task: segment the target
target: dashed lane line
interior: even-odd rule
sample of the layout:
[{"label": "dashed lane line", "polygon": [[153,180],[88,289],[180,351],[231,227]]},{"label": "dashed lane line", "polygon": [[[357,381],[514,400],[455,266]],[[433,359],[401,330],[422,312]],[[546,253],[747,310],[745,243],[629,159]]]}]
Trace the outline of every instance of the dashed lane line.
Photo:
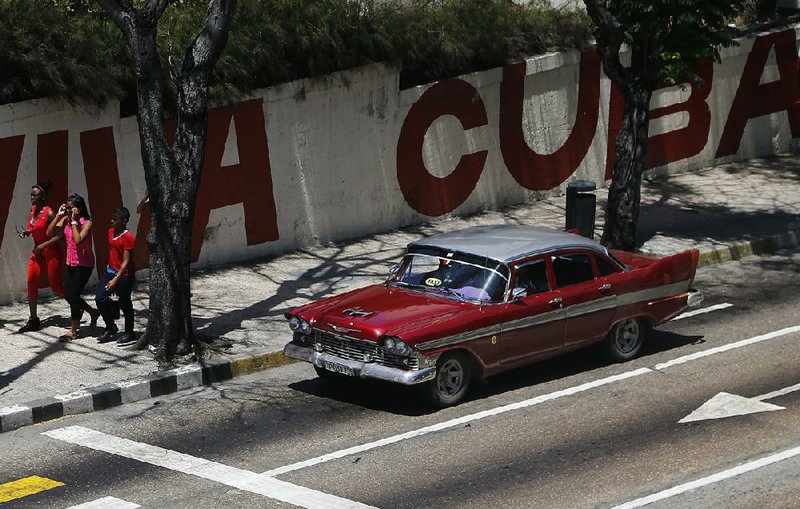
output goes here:
[{"label": "dashed lane line", "polygon": [[671,321],[679,320],[711,312],[728,308],[733,306],[733,304],[727,303],[723,303],[714,305],[690,311],[685,312],[675,317]]},{"label": "dashed lane line", "polygon": [[705,350],[671,360],[664,363],[657,364],[654,368],[656,370],[662,370],[674,366],[702,358],[740,348],[787,335],[793,333],[800,332],[800,325],[785,328],[775,331],[725,345]]},{"label": "dashed lane line", "polygon": [[31,476],[0,485],[0,503],[6,502],[49,490],[63,485],[65,483],[38,476]]},{"label": "dashed lane line", "polygon": [[42,433],[55,439],[176,471],[210,480],[245,491],[258,494],[309,509],[375,509],[367,505],[255,473],[155,446],[118,437],[79,426],[71,426]]},{"label": "dashed lane line", "polygon": [[68,509],[136,509],[141,507],[140,505],[122,500],[111,496],[107,496],[99,499],[82,504],[69,507]]},{"label": "dashed lane line", "polygon": [[700,479],[679,485],[669,489],[616,506],[612,509],[633,509],[645,506],[655,502],[663,500],[743,474],[800,455],[800,447],[796,447],[791,449],[765,457],[759,459]]},{"label": "dashed lane line", "polygon": [[567,396],[579,393],[651,372],[648,367],[635,370],[601,379],[518,402],[472,414],[383,439],[342,450],[268,471],[262,474],[266,476],[275,476],[366,451],[416,437],[459,426],[485,418],[502,414],[511,411],[526,408]]}]

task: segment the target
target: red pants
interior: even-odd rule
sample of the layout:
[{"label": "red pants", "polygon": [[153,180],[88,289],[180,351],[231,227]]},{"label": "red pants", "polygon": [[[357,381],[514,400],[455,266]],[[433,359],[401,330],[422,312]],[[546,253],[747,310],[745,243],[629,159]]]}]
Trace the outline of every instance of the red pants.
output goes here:
[{"label": "red pants", "polygon": [[55,294],[62,297],[64,296],[63,274],[63,262],[60,250],[47,248],[38,256],[32,252],[28,263],[27,282],[27,289],[28,297],[36,297],[39,290],[42,271],[46,272],[48,281],[51,288]]}]

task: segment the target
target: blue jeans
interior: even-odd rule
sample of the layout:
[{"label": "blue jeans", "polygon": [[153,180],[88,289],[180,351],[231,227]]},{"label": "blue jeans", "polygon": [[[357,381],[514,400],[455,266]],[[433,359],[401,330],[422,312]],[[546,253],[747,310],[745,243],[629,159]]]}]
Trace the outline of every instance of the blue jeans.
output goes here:
[{"label": "blue jeans", "polygon": [[126,332],[134,332],[134,314],[131,296],[134,281],[134,277],[130,276],[120,276],[113,291],[109,292],[106,287],[110,281],[114,278],[115,274],[107,270],[102,272],[96,287],[96,291],[95,300],[99,311],[105,323],[107,330],[116,331],[117,327],[114,320],[112,304],[111,298],[111,294],[115,294],[118,298],[119,307],[124,315],[125,327]]}]

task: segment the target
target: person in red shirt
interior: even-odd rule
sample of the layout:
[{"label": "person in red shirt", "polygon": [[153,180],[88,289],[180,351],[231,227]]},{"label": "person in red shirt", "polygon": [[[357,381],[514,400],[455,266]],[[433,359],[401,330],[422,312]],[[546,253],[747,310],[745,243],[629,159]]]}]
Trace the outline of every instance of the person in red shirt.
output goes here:
[{"label": "person in red shirt", "polygon": [[20,333],[40,330],[41,323],[37,315],[38,299],[38,293],[42,271],[46,272],[48,281],[53,292],[60,297],[64,297],[64,291],[62,269],[62,252],[58,244],[62,237],[63,232],[50,237],[46,234],[50,223],[55,215],[53,211],[45,202],[51,186],[50,182],[39,182],[31,187],[31,210],[26,229],[18,233],[20,237],[25,238],[31,236],[34,241],[34,247],[28,262],[27,279],[27,293],[29,305],[30,319],[19,329]]},{"label": "person in red shirt", "polygon": [[111,295],[116,294],[118,298],[118,305],[124,316],[125,328],[124,333],[117,339],[117,343],[127,343],[136,339],[134,328],[134,312],[131,297],[134,281],[133,250],[135,242],[135,236],[126,228],[130,215],[129,210],[123,206],[114,211],[111,218],[111,227],[108,231],[109,256],[106,269],[100,274],[96,289],[95,301],[106,326],[104,333],[98,338],[98,342],[103,343],[111,341],[118,332],[114,317],[114,311],[112,306]]}]

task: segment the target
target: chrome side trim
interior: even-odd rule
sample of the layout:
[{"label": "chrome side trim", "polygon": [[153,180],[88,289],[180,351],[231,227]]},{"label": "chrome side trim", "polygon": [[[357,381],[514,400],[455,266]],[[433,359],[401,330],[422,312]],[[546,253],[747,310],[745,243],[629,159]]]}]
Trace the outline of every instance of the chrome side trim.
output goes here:
[{"label": "chrome side trim", "polygon": [[679,295],[680,293],[688,291],[689,280],[686,280],[668,285],[617,295],[619,306],[633,304],[645,301],[650,301]]},{"label": "chrome side trim", "polygon": [[317,352],[311,348],[292,343],[288,343],[284,348],[283,354],[287,357],[307,362],[324,369],[323,362],[327,361],[350,367],[358,377],[376,379],[408,385],[413,385],[426,382],[435,378],[436,372],[435,365],[415,370],[406,370],[384,366],[372,363],[364,363],[342,358],[328,354]]},{"label": "chrome side trim", "polygon": [[603,310],[614,308],[618,305],[617,296],[615,295],[605,297],[570,306],[566,308],[566,317],[570,318]]},{"label": "chrome side trim", "polygon": [[556,320],[563,319],[566,315],[565,309],[557,309],[555,310],[499,324],[478,329],[414,345],[421,350],[426,350],[443,347],[452,344],[471,341],[477,339],[504,331],[509,331],[541,324]]},{"label": "chrome side trim", "polygon": [[615,307],[656,300],[679,295],[688,290],[688,279],[674,284],[617,295],[613,295],[587,302],[552,311],[483,328],[425,342],[415,345],[419,350],[427,350],[473,340],[503,331],[511,331],[565,318],[571,318]]}]

